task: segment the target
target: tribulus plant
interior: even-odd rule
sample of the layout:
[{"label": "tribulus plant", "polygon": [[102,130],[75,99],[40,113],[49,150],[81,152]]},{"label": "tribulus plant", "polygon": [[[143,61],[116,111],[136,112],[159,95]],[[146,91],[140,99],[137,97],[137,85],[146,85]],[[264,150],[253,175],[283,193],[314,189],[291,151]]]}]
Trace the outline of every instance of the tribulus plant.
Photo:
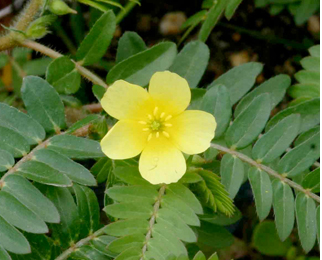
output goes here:
[{"label": "tribulus plant", "polygon": [[[0,260],[153,260],[285,259],[290,260],[306,259],[315,260],[319,254],[320,218],[320,127],[320,48],[313,36],[302,43],[268,36],[250,28],[242,28],[235,24],[251,10],[268,14],[267,10],[255,9],[254,3],[246,0],[205,0],[197,4],[186,2],[189,18],[182,13],[170,13],[161,20],[160,31],[177,42],[167,41],[160,35],[153,37],[153,8],[162,3],[145,1],[81,0],[72,3],[59,0],[29,0],[13,23],[3,25],[4,31],[0,39],[0,164]],[[282,70],[278,67],[266,69],[258,56],[243,52],[228,56],[224,42],[226,30],[236,30],[227,43],[240,46],[242,34],[248,35],[256,48],[260,44],[253,39],[281,45],[284,51],[289,50],[295,58]],[[303,23],[314,13],[318,5],[317,1],[270,1],[256,0],[256,7],[268,6],[277,19],[284,8],[295,11],[293,30],[307,30],[295,25]],[[136,28],[148,37],[142,39],[137,32],[126,31],[137,17],[141,17]],[[150,12],[151,16],[143,16],[139,9]],[[226,68],[229,60],[234,68]],[[282,12],[291,21],[294,17]]]}]

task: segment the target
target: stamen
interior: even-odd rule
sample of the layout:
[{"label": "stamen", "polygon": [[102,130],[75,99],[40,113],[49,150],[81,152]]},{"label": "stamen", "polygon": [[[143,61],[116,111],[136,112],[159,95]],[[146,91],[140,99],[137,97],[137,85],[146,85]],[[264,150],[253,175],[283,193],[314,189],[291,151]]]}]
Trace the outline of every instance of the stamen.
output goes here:
[{"label": "stamen", "polygon": [[150,133],[148,137],[147,141],[150,141],[152,137],[152,133]]},{"label": "stamen", "polygon": [[158,111],[158,107],[155,107],[154,111],[153,112],[153,113],[155,117]]},{"label": "stamen", "polygon": [[167,127],[172,127],[172,124],[168,123],[163,124]]},{"label": "stamen", "polygon": [[140,124],[146,125],[147,123],[144,121],[138,121],[139,125]]},{"label": "stamen", "polygon": [[169,133],[165,131],[161,132],[164,133],[162,134],[168,138],[170,137]]},{"label": "stamen", "polygon": [[156,137],[159,138],[160,133],[158,132],[156,132]]},{"label": "stamen", "polygon": [[144,128],[141,130],[145,131],[149,131],[151,129],[149,128]]},{"label": "stamen", "polygon": [[165,119],[165,121],[167,121],[171,119],[172,117],[172,115],[168,115]]},{"label": "stamen", "polygon": [[148,119],[151,120],[153,119],[152,115],[148,114]]},{"label": "stamen", "polygon": [[164,117],[165,116],[165,112],[162,112],[160,116],[160,119]]}]

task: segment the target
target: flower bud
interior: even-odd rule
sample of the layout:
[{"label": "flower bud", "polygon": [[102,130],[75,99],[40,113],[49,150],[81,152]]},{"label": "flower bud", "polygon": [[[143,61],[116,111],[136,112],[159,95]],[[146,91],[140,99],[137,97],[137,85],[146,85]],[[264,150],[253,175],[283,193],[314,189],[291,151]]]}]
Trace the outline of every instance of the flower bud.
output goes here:
[{"label": "flower bud", "polygon": [[69,7],[64,1],[58,0],[54,0],[50,2],[49,6],[49,10],[53,13],[57,15],[65,15],[69,13],[71,13],[76,14],[77,12]]}]

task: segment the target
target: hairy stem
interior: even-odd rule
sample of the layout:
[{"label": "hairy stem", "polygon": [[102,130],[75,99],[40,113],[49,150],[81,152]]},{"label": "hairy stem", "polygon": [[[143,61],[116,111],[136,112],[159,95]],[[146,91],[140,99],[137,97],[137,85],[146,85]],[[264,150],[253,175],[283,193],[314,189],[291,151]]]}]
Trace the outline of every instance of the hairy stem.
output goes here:
[{"label": "hairy stem", "polygon": [[[41,8],[43,4],[43,0],[31,0],[24,10],[22,12],[19,19],[18,20],[14,27],[17,30],[21,31],[25,31],[28,27],[31,22],[35,19],[35,17]],[[1,37],[0,38],[0,51],[1,51],[9,49],[13,47],[17,44],[15,39],[19,37],[16,32],[11,32]]]},{"label": "hairy stem", "polygon": [[[56,58],[62,57],[63,55],[56,51],[41,44],[34,41],[28,40],[24,40],[20,45],[34,50],[39,52],[45,55],[55,59]],[[76,68],[82,76],[95,84],[100,85],[106,88],[109,86],[99,77],[87,69],[76,62],[72,60],[75,64]]]},{"label": "hairy stem", "polygon": [[232,155],[237,157],[243,161],[262,170],[266,172],[273,177],[287,184],[296,190],[297,190],[304,193],[319,203],[320,203],[320,197],[313,193],[309,190],[305,189],[300,185],[285,177],[281,175],[280,174],[269,167],[265,165],[258,163],[247,156],[239,152],[230,149],[221,145],[212,143],[211,146],[212,147],[223,152],[228,153]]},{"label": "hairy stem", "polygon": [[156,221],[156,218],[155,220],[158,210],[159,210],[162,197],[164,195],[166,187],[166,185],[162,185],[159,191],[159,195],[156,202],[155,203],[153,209],[153,213],[151,219],[150,217],[149,226],[149,230],[146,235],[144,245],[142,249],[142,257],[139,259],[142,260],[144,259],[144,255],[147,250],[147,244],[150,239],[151,239],[152,235],[152,230],[154,225]]},{"label": "hairy stem", "polygon": [[104,227],[98,230],[91,235],[79,241],[74,245],[68,249],[58,256],[55,260],[62,260],[67,259],[70,255],[71,254],[77,249],[87,244],[92,240],[101,235],[104,234],[105,226]]}]

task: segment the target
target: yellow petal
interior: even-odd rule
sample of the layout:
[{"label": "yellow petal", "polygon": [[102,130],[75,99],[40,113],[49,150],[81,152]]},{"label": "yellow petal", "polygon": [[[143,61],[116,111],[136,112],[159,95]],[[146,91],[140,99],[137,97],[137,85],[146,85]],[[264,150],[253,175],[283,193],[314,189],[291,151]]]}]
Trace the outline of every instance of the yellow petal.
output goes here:
[{"label": "yellow petal", "polygon": [[184,111],[188,106],[190,102],[191,98],[191,92],[188,83],[185,79],[174,73],[167,71],[162,72],[156,72],[152,77],[150,81],[149,88],[149,92],[154,101],[161,111],[173,116],[178,114]]},{"label": "yellow petal", "polygon": [[[112,85],[108,88],[103,97],[101,101],[101,105],[106,112],[113,117],[120,120],[123,119],[137,119],[146,118],[146,115],[151,112],[152,108],[151,109],[152,104],[150,96],[148,92],[140,86],[132,84],[122,80],[118,80]],[[150,110],[147,112],[148,108]]]},{"label": "yellow petal", "polygon": [[197,110],[188,110],[174,118],[169,121],[173,126],[167,129],[171,139],[181,151],[187,154],[197,154],[203,152],[210,147],[210,143],[214,136],[215,131],[216,127],[216,122],[214,116],[206,112]]},{"label": "yellow petal", "polygon": [[142,130],[142,125],[135,121],[126,120],[122,120],[117,122],[101,141],[101,146],[102,150],[109,158],[114,159],[125,159],[137,156],[143,149],[146,145],[147,141],[147,133]]},{"label": "yellow petal", "polygon": [[184,174],[186,170],[186,164],[185,159],[181,151],[180,151],[165,137],[161,136],[157,139],[154,135],[148,143],[146,147],[143,151],[140,158],[139,165],[139,170],[143,178],[153,184],[157,184],[164,183],[168,184],[170,183],[177,182]]}]

